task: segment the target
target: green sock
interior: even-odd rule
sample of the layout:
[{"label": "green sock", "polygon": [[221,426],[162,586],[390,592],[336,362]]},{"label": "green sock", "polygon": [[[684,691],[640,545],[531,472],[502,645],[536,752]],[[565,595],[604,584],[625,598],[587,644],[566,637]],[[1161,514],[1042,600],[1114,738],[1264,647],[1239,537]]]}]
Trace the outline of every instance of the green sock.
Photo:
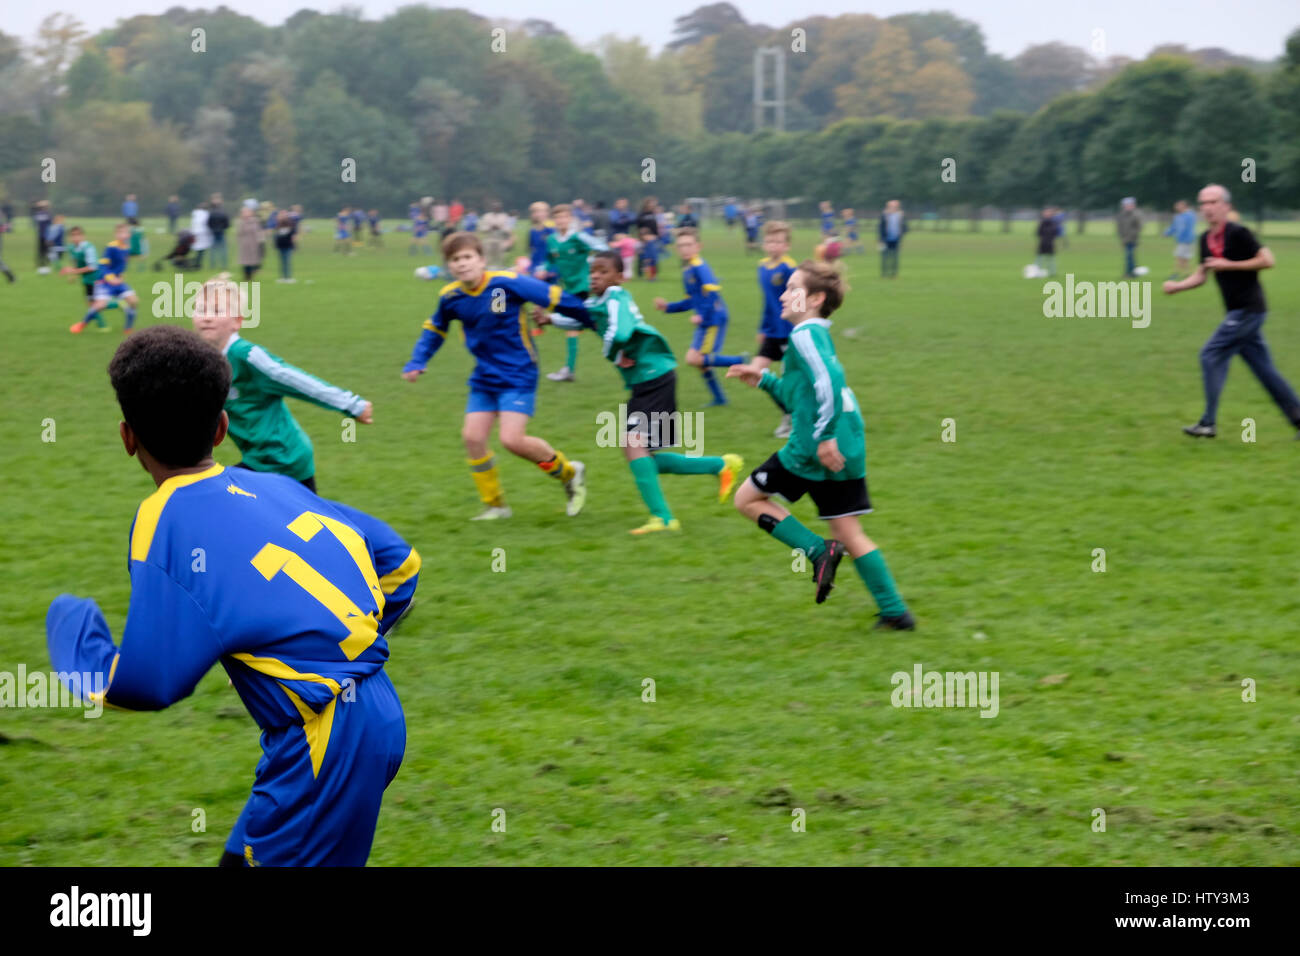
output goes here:
[{"label": "green sock", "polygon": [[662,518],[666,522],[671,521],[673,517],[661,490],[655,461],[649,455],[630,460],[629,465],[639,492],[652,515]]},{"label": "green sock", "polygon": [[676,474],[719,474],[724,466],[723,458],[710,456],[693,457],[671,452],[658,452],[653,455],[659,473]]},{"label": "green sock", "polygon": [[854,566],[875,600],[882,615],[893,617],[904,614],[906,607],[897,589],[880,550],[876,549],[855,559]]},{"label": "green sock", "polygon": [[578,354],[578,336],[569,336],[566,340],[567,367],[572,371],[576,371],[576,361]]},{"label": "green sock", "polygon": [[816,558],[826,549],[824,540],[802,524],[793,515],[789,515],[770,529],[770,533],[780,541],[792,548],[799,548],[810,558]]}]

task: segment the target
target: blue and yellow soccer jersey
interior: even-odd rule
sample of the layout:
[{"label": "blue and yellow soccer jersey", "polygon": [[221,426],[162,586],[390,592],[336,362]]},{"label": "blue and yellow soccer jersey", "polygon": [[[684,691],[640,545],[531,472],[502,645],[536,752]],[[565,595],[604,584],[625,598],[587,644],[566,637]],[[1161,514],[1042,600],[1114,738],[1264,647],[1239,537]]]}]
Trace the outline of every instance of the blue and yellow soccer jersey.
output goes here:
[{"label": "blue and yellow soccer jersey", "polygon": [[793,327],[791,323],[781,318],[782,310],[780,300],[790,277],[796,270],[797,266],[793,259],[787,255],[778,260],[764,259],[758,265],[758,281],[763,299],[763,311],[759,329],[760,334],[774,338],[788,338]]},{"label": "blue and yellow soccer jersey", "polygon": [[262,734],[263,751],[251,798],[226,847],[254,862],[285,865],[362,864],[368,853],[382,792],[399,765],[406,740],[401,708],[383,668],[390,652],[385,634],[412,601],[420,567],[420,556],[385,524],[352,508],[317,497],[291,478],[214,465],[204,471],[168,478],[138,509],[129,540],[130,604],[120,646],[116,646],[96,602],[61,594],[51,605],[47,619],[48,649],[56,672],[105,674],[104,704],[132,710],[159,710],[189,695],[212,665],[219,660]]},{"label": "blue and yellow soccer jersey", "polygon": [[725,323],[728,317],[727,308],[720,294],[721,288],[709,265],[698,256],[690,261],[683,270],[682,279],[688,298],[667,304],[666,311],[670,313],[692,311],[701,316],[701,328]]},{"label": "blue and yellow soccer jersey", "polygon": [[538,358],[522,307],[529,302],[590,324],[583,301],[557,286],[508,270],[488,270],[475,288],[468,288],[459,282],[450,283],[441,290],[437,311],[423,324],[423,331],[403,372],[422,370],[442,345],[453,320],[461,321],[467,347],[476,360],[476,366],[468,381],[471,390],[492,391],[519,389],[535,389],[538,378]]},{"label": "blue and yellow soccer jersey", "polygon": [[850,241],[856,242],[859,238],[858,229],[858,219],[854,216],[844,218],[843,223],[847,236]]},{"label": "blue and yellow soccer jersey", "polygon": [[336,217],[336,229],[335,238],[338,240],[346,239],[350,237],[349,227],[351,220],[350,214],[340,213]]},{"label": "blue and yellow soccer jersey", "polygon": [[834,211],[825,211],[820,213],[821,227],[821,232],[823,236],[831,235],[835,231],[834,220]]},{"label": "blue and yellow soccer jersey", "polygon": [[95,277],[109,285],[120,285],[123,281],[122,277],[126,270],[129,262],[129,247],[115,239],[106,244],[104,254],[99,260],[100,269]]},{"label": "blue and yellow soccer jersey", "polygon": [[552,222],[548,220],[540,227],[531,227],[529,233],[530,267],[535,273],[541,269],[545,269],[547,265],[549,250],[547,238],[555,232],[555,228]]}]

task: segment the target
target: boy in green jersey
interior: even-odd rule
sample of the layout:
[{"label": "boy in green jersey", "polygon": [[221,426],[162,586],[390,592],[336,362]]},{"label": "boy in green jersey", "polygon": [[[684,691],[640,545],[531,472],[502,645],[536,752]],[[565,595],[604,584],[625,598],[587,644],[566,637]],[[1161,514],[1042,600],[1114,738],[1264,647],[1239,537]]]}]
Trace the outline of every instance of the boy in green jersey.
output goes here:
[{"label": "boy in green jersey", "polygon": [[193,326],[198,335],[224,353],[232,368],[231,390],[224,407],[229,419],[229,434],[244,457],[237,466],[256,471],[284,474],[316,492],[314,458],[311,441],[287,408],[283,398],[291,396],[352,416],[363,424],[373,424],[372,403],[302,371],[239,335],[242,319],[241,288],[224,273],[207,281],[195,303]]},{"label": "boy in green jersey", "polygon": [[[557,274],[556,282],[566,291],[583,300],[589,293],[589,257],[593,251],[602,251],[608,248],[602,241],[583,229],[573,214],[572,207],[561,203],[551,210],[556,229],[546,237],[548,268]],[[579,329],[569,329],[566,341],[566,365],[547,376],[552,381],[575,381]]]},{"label": "boy in green jersey", "polygon": [[[623,263],[617,251],[598,251],[590,263],[589,275],[591,296],[584,301],[589,315],[603,341],[603,355],[617,367],[632,395],[626,406],[626,432],[621,441],[638,490],[652,515],[647,523],[629,532],[637,535],[681,529],[680,521],[673,516],[660,487],[659,474],[715,474],[719,480],[719,502],[726,502],[743,467],[743,459],[731,453],[720,457],[690,456],[666,450],[680,444],[680,415],[675,405],[676,360],[665,337],[645,321],[634,300],[621,286]],[[582,328],[578,322],[555,315],[548,320],[562,328]]]},{"label": "boy in green jersey", "polygon": [[[99,270],[99,258],[95,247],[86,239],[84,231],[80,226],[73,226],[68,234],[71,263],[60,268],[60,274],[71,277],[75,276],[79,278],[86,303],[93,301],[93,291],[96,277]],[[98,331],[105,332],[110,331],[102,317],[97,314],[92,318],[97,322]]]},{"label": "boy in green jersey", "polygon": [[[824,601],[832,587],[836,569],[846,550],[879,608],[877,627],[911,631],[916,624],[899,594],[879,549],[863,532],[858,516],[872,511],[866,483],[864,427],[855,396],[846,381],[831,338],[829,317],[842,304],[846,286],[838,272],[826,263],[804,261],[790,277],[781,296],[782,317],[794,323],[780,376],[751,364],[733,365],[727,374],[768,392],[781,409],[792,416],[792,431],[786,445],[755,470],[736,493],[735,507],[789,547],[801,549],[812,562],[817,604]],[[823,539],[800,523],[788,510],[770,500],[774,494],[794,503],[807,492],[830,527],[831,537]]]}]

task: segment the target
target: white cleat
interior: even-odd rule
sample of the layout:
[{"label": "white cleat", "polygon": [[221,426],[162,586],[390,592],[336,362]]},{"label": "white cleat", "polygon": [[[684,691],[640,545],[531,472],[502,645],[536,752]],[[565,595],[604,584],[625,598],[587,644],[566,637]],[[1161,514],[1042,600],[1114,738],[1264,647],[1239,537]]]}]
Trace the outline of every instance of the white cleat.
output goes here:
[{"label": "white cleat", "polygon": [[508,518],[512,516],[512,510],[507,506],[488,506],[483,511],[471,518],[471,520],[494,520]]},{"label": "white cleat", "polygon": [[779,425],[774,431],[774,437],[781,438],[789,438],[792,432],[792,421],[790,415],[785,415]]},{"label": "white cleat", "polygon": [[575,381],[575,375],[567,365],[555,372],[547,374],[547,378],[552,381],[561,382],[571,382]]},{"label": "white cleat", "polygon": [[580,461],[571,461],[574,472],[573,476],[564,486],[568,499],[566,506],[566,515],[571,517],[579,514],[585,503],[587,492],[585,481],[585,464]]}]

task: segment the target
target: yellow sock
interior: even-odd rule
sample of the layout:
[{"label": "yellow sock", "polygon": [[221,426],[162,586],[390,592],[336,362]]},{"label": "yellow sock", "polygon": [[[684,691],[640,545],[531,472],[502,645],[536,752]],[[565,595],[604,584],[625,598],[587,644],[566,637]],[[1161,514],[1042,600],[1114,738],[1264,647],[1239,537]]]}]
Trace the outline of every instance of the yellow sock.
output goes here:
[{"label": "yellow sock", "polygon": [[562,451],[556,450],[553,458],[548,461],[538,462],[539,467],[548,474],[559,479],[564,482],[568,482],[574,475],[574,468]]},{"label": "yellow sock", "polygon": [[467,459],[471,469],[471,473],[481,499],[485,505],[496,507],[504,507],[504,498],[495,458],[491,452],[479,459]]}]

